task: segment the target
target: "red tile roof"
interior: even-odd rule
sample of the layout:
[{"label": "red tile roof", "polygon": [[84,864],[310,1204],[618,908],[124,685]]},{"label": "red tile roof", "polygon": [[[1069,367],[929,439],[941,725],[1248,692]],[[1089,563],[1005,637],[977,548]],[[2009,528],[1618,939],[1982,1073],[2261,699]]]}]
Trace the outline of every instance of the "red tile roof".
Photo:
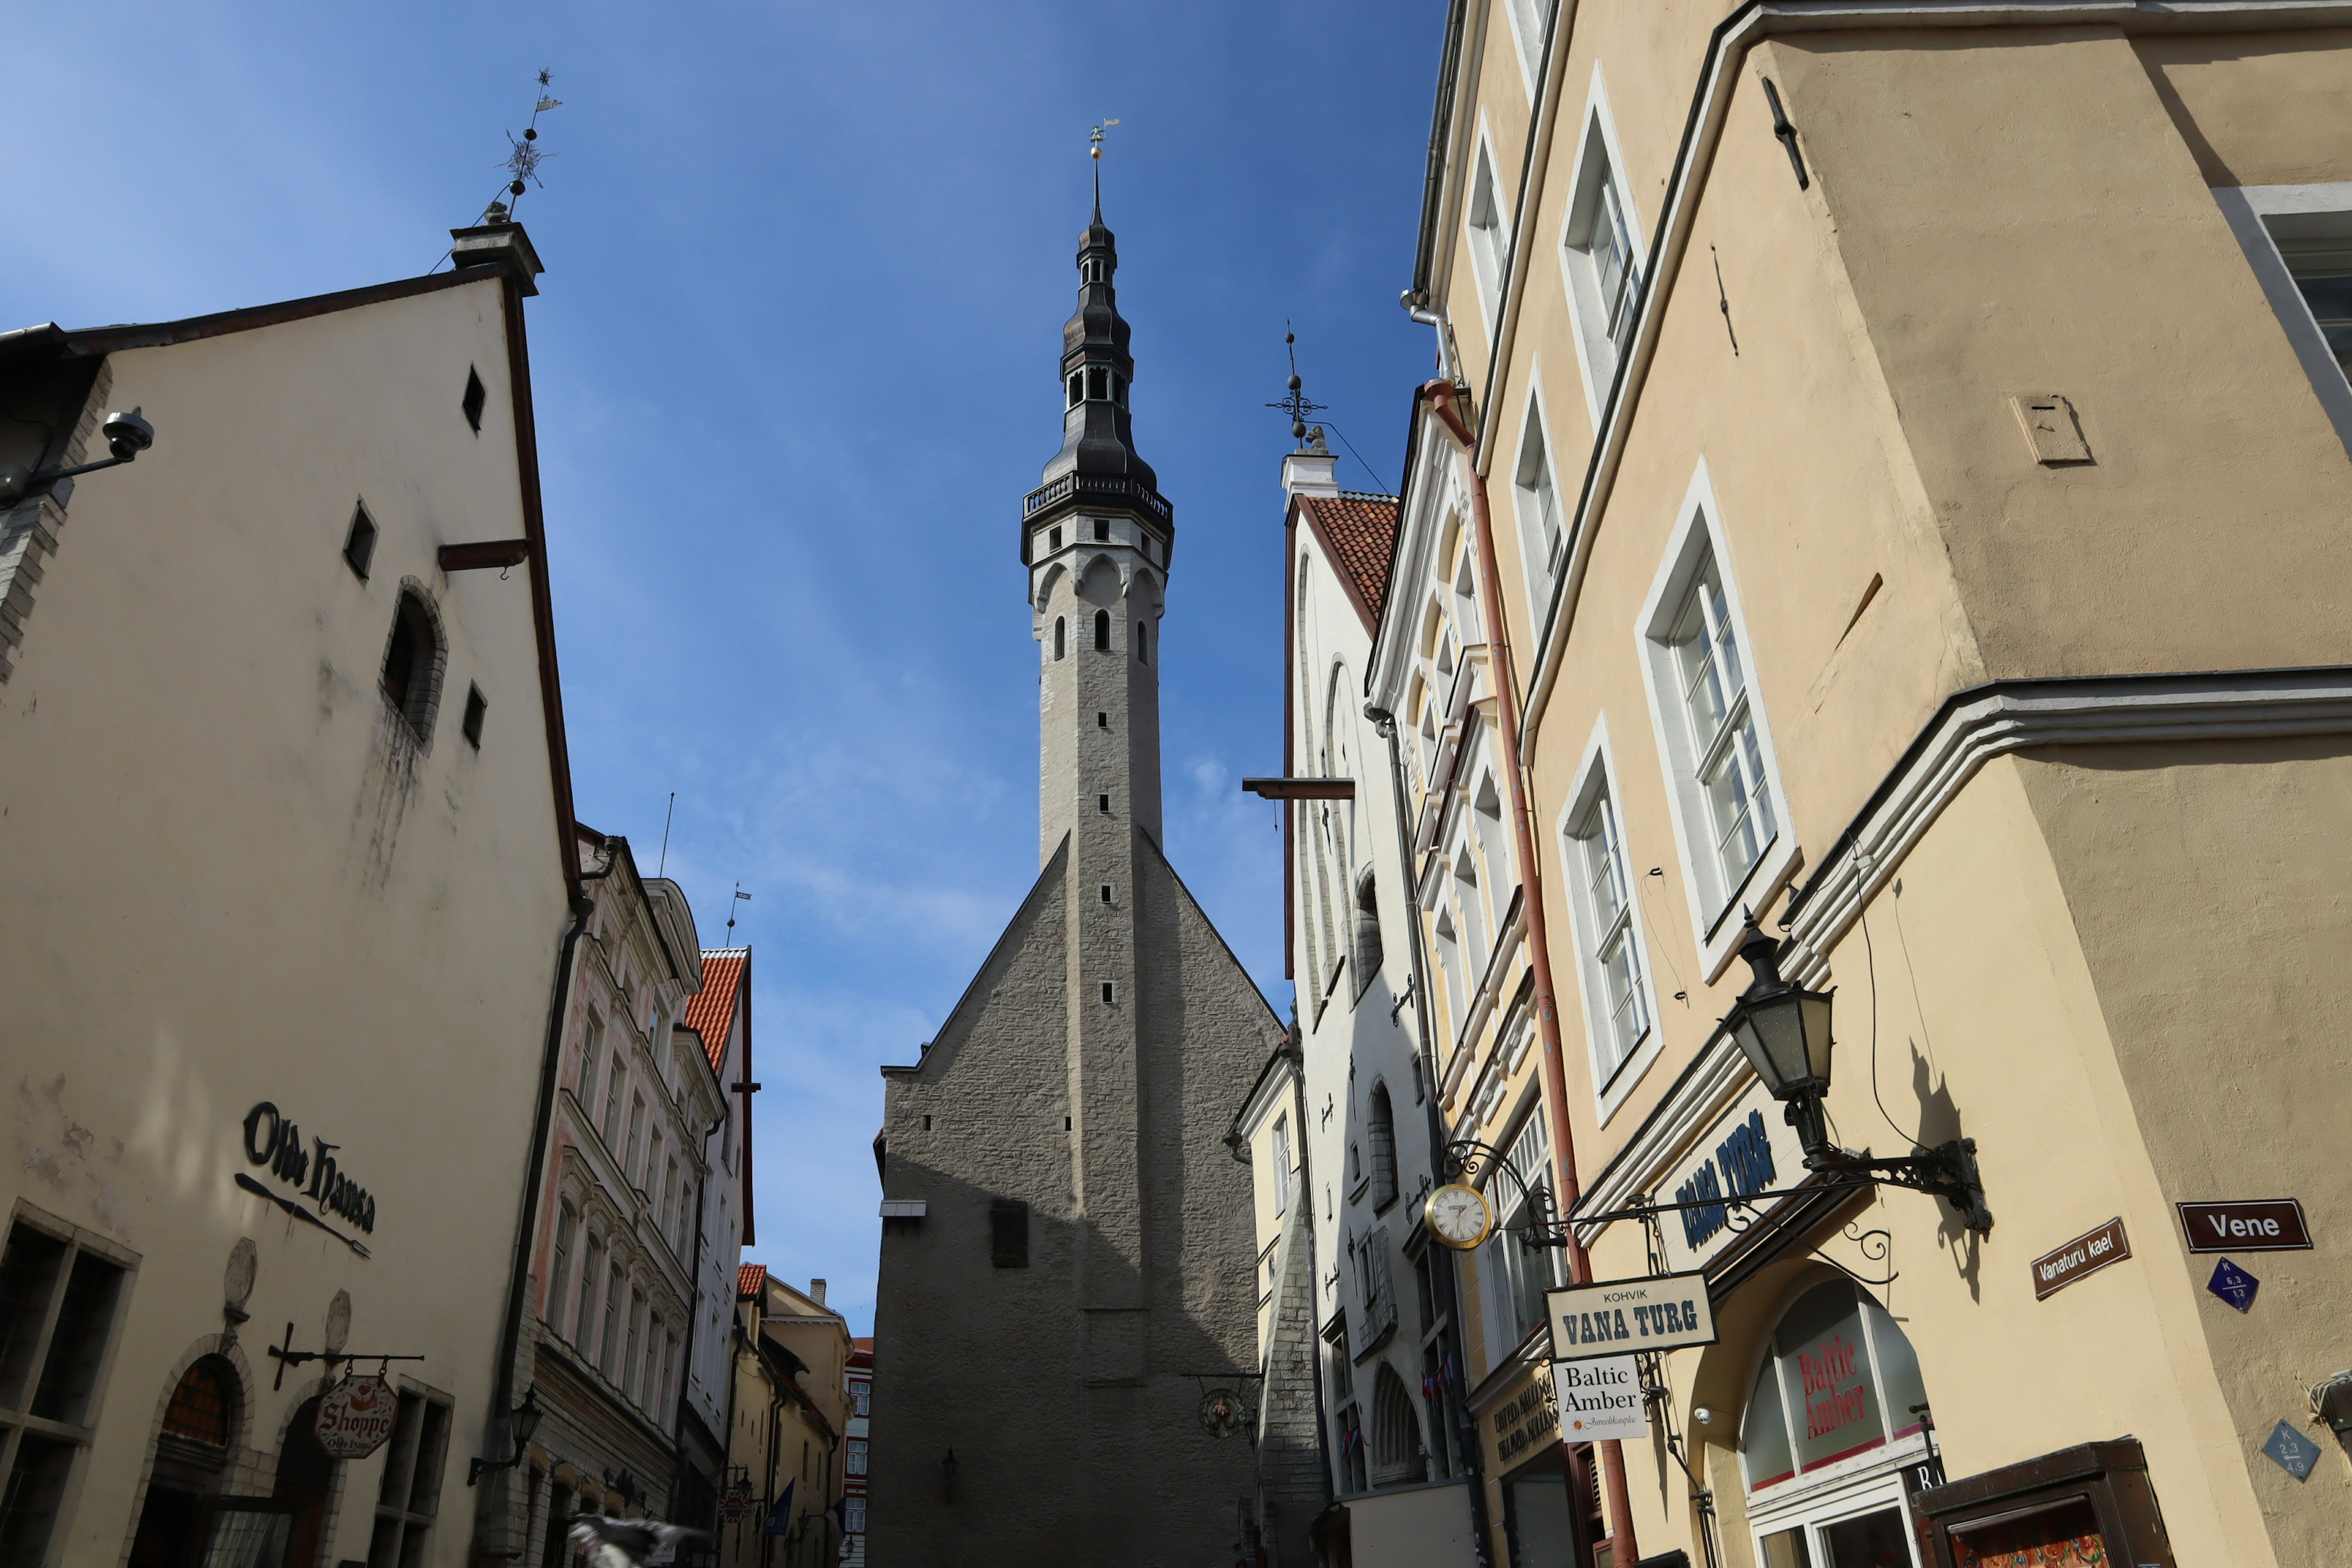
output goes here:
[{"label": "red tile roof", "polygon": [[749,949],[706,950],[703,955],[703,988],[688,999],[683,1022],[700,1035],[714,1069],[720,1066],[735,1014],[741,977],[749,958]]},{"label": "red tile roof", "polygon": [[755,1264],[741,1264],[739,1268],[738,1298],[758,1294],[763,1289],[767,1272],[765,1266]]},{"label": "red tile roof", "polygon": [[1399,502],[1396,498],[1345,491],[1336,496],[1299,496],[1298,507],[1339,567],[1370,626],[1377,625],[1384,602],[1399,522]]}]

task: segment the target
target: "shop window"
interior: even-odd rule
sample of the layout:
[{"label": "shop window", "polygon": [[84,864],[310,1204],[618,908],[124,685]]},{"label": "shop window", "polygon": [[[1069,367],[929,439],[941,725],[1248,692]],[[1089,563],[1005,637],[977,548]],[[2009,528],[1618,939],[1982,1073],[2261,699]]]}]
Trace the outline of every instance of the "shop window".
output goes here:
[{"label": "shop window", "polygon": [[397,1419],[380,1483],[373,1533],[367,1559],[369,1568],[408,1568],[426,1561],[440,1498],[452,1407],[446,1399],[404,1389],[399,1395]]},{"label": "shop window", "polygon": [[1018,1200],[992,1200],[990,1205],[990,1247],[992,1266],[1000,1268],[1025,1268],[1029,1267],[1029,1205]]},{"label": "shop window", "polygon": [[[8,1453],[5,1507],[0,1509],[0,1563],[39,1563],[44,1559],[66,1488],[96,1421],[96,1373],[114,1333],[127,1274],[121,1267],[68,1239],[17,1220],[0,1261],[0,1453]],[[40,1432],[20,1429],[27,1415],[45,1423]]]}]

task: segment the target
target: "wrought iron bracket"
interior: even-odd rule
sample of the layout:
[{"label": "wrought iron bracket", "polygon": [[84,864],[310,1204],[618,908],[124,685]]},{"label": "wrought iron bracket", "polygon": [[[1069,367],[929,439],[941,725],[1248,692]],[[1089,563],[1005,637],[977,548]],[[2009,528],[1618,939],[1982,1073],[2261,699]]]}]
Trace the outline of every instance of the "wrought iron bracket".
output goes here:
[{"label": "wrought iron bracket", "polygon": [[1966,1228],[1980,1235],[1990,1233],[1994,1221],[1987,1206],[1972,1139],[1956,1139],[1930,1148],[1916,1148],[1909,1156],[1874,1158],[1866,1148],[1858,1152],[1831,1146],[1807,1155],[1806,1168],[1833,1176],[1852,1175],[1872,1184],[1893,1184],[1944,1199],[1961,1214]]}]

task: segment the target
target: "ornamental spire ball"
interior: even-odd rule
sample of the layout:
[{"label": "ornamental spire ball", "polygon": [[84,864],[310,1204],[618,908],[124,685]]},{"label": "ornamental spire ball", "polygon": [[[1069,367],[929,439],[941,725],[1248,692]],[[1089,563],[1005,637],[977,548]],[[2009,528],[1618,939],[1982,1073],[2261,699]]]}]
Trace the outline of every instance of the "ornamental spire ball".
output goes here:
[{"label": "ornamental spire ball", "polygon": [[541,185],[537,172],[541,160],[557,155],[537,146],[539,136],[535,122],[541,114],[563,105],[545,90],[551,84],[551,71],[544,68],[536,76],[540,89],[532,114],[520,141],[508,132],[510,155],[498,166],[509,175],[504,193],[508,200],[492,199],[482,216],[483,224],[512,222],[512,213],[529,184]]}]

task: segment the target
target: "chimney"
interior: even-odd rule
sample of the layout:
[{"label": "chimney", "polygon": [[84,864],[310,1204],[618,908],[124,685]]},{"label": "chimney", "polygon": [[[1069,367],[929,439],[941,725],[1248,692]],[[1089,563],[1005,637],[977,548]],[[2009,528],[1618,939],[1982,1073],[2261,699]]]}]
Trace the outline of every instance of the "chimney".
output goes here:
[{"label": "chimney", "polygon": [[1309,426],[1300,449],[1285,456],[1281,479],[1286,495],[1292,497],[1304,496],[1332,497],[1340,493],[1336,479],[1336,458],[1328,451],[1322,426]]},{"label": "chimney", "polygon": [[824,1305],[826,1297],[827,1282],[824,1278],[813,1278],[810,1282],[808,1293],[811,1300],[819,1306]]}]

